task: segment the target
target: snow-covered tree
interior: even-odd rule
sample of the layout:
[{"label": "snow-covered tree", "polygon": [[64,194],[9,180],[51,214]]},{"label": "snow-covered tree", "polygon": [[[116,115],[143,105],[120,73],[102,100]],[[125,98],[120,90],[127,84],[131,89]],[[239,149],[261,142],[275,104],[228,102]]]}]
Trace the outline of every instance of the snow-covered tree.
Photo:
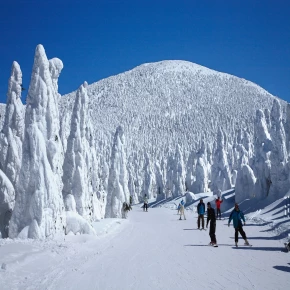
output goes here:
[{"label": "snow-covered tree", "polygon": [[249,165],[245,164],[241,166],[240,170],[238,170],[236,181],[235,190],[235,200],[238,204],[239,203],[244,200],[247,199],[255,197],[255,191],[256,179],[255,175],[253,171]]},{"label": "snow-covered tree", "polygon": [[148,198],[151,198],[156,197],[157,193],[155,189],[155,177],[153,171],[152,165],[148,154],[145,150],[144,159],[144,163],[142,173],[142,193],[141,191],[142,197],[141,196],[142,200],[146,194]]},{"label": "snow-covered tree", "polygon": [[174,159],[172,183],[173,181],[173,196],[176,197],[180,195],[184,194],[185,190],[185,178],[184,165],[183,158],[179,144],[176,145]]},{"label": "snow-covered tree", "polygon": [[67,142],[67,149],[65,156],[63,167],[63,183],[64,185],[62,193],[64,198],[70,193],[75,199],[77,213],[88,221],[90,221],[101,218],[101,212],[100,203],[97,197],[97,185],[93,181],[95,182],[97,168],[96,167],[97,159],[95,149],[95,144],[91,127],[89,122],[88,113],[87,83],[85,82],[78,90],[75,101],[74,109],[71,119],[71,130]]},{"label": "snow-covered tree", "polygon": [[174,161],[174,157],[169,154],[167,158],[166,175],[166,180],[165,185],[166,183],[165,190],[166,198],[169,198],[173,196],[173,179]]},{"label": "snow-covered tree", "polygon": [[22,156],[22,147],[24,127],[24,107],[21,101],[22,81],[22,73],[19,64],[14,61],[12,65],[11,74],[8,84],[7,100],[4,123],[0,135],[0,232],[2,237],[7,237],[11,215],[15,202],[15,188],[19,175]]},{"label": "snow-covered tree", "polygon": [[290,104],[288,103],[287,102],[286,117],[286,122],[284,128],[285,128],[286,140],[286,147],[289,154],[290,150]]},{"label": "snow-covered tree", "polygon": [[65,223],[64,208],[62,196],[61,192],[62,188],[61,176],[62,168],[62,145],[59,139],[59,121],[58,106],[56,94],[49,69],[49,63],[42,45],[38,45],[36,49],[31,80],[28,92],[25,119],[25,125],[22,162],[19,179],[16,188],[16,201],[9,228],[9,237],[14,238],[20,234],[22,237],[35,238],[43,238],[64,232]]},{"label": "snow-covered tree", "polygon": [[8,236],[9,225],[12,211],[14,207],[15,201],[15,192],[14,188],[12,184],[8,178],[3,172],[0,168],[0,189],[1,187],[0,196],[0,238],[7,238]]},{"label": "snow-covered tree", "polygon": [[196,155],[197,159],[196,166],[196,180],[194,183],[193,188],[193,192],[198,193],[200,193],[208,191],[208,185],[209,181],[208,176],[208,172],[206,150],[206,146],[204,141],[202,141],[200,150],[198,151]]},{"label": "snow-covered tree", "polygon": [[270,134],[272,142],[272,148],[270,158],[271,165],[270,176],[270,180],[271,184],[270,189],[270,194],[278,198],[286,193],[289,187],[289,182],[288,178],[289,172],[286,166],[288,155],[286,147],[286,136],[282,119],[282,115],[280,102],[276,99],[274,99],[272,108],[271,113],[271,127]]},{"label": "snow-covered tree", "polygon": [[255,142],[254,143],[255,156],[253,162],[253,167],[256,179],[257,177],[255,195],[257,199],[263,199],[268,196],[271,184],[270,172],[271,168],[270,156],[273,145],[268,129],[267,123],[264,114],[262,110],[257,110],[255,122],[254,126],[255,130],[254,137]]},{"label": "snow-covered tree", "polygon": [[20,67],[18,63],[14,61],[12,65],[11,74],[8,85],[7,102],[6,106],[5,117],[3,127],[0,136],[0,169],[5,173],[12,184],[14,188],[15,187],[19,174],[21,164],[22,154],[22,146],[24,130],[24,107],[21,101],[22,81],[22,73]]},{"label": "snow-covered tree", "polygon": [[121,211],[123,202],[128,202],[129,200],[128,180],[127,176],[126,165],[127,160],[125,152],[125,138],[123,130],[121,126],[118,126],[114,138],[111,156],[111,164],[109,172],[108,185],[108,190],[106,210],[105,218],[121,218]]},{"label": "snow-covered tree", "polygon": [[195,163],[194,162],[195,153],[192,150],[189,154],[186,165],[186,171],[185,184],[186,190],[193,190],[192,187],[193,180],[194,168]]},{"label": "snow-covered tree", "polygon": [[156,178],[155,176],[157,191],[157,200],[161,200],[165,198],[166,198],[164,190],[164,182],[161,170],[161,167],[158,161],[156,161],[155,166],[155,170]]},{"label": "snow-covered tree", "polygon": [[222,128],[219,128],[217,136],[216,149],[213,157],[213,161],[211,175],[211,190],[215,193],[216,193],[220,190],[226,190],[231,188],[231,179],[225,148],[225,141],[224,134],[222,130]]}]

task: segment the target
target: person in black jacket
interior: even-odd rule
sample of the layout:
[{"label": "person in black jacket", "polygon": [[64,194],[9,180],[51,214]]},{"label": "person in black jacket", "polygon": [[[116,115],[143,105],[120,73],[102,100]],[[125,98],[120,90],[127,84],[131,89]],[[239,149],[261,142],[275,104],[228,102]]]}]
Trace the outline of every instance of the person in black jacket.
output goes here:
[{"label": "person in black jacket", "polygon": [[209,235],[211,239],[210,245],[215,246],[217,246],[216,235],[215,236],[216,226],[216,220],[215,211],[211,206],[210,202],[208,202],[207,205],[207,223],[206,227],[208,228],[208,224],[210,220],[210,224]]}]

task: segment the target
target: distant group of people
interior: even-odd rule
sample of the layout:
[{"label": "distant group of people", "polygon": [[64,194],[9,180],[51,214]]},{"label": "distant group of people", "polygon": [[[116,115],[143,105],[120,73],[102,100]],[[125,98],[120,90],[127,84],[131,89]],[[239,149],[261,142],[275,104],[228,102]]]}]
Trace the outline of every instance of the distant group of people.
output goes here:
[{"label": "distant group of people", "polygon": [[[215,215],[215,211],[212,207],[210,202],[207,203],[207,220],[206,225],[207,229],[210,222],[209,232],[210,240],[210,245],[217,246],[217,242],[215,233],[216,231],[216,220],[217,218],[221,219],[221,209],[220,209],[222,201],[219,196],[215,201],[216,205],[217,212]],[[238,246],[238,234],[240,233],[245,242],[245,245],[250,245],[247,239],[246,234],[243,229],[243,225],[245,225],[245,220],[243,212],[239,209],[239,205],[235,202],[235,206],[229,217],[228,222],[228,227],[233,220],[233,225],[235,229],[235,245]],[[197,207],[198,218],[197,225],[198,229],[204,229],[204,225],[205,205],[202,198]],[[199,227],[202,226],[202,228]]]},{"label": "distant group of people", "polygon": [[126,219],[128,215],[128,213],[131,209],[132,210],[133,199],[132,195],[130,195],[129,202],[130,203],[126,202],[123,202],[121,213],[122,213],[122,218],[125,218]]},{"label": "distant group of people", "polygon": [[122,218],[125,218],[126,219],[128,215],[128,213],[131,209],[132,210],[131,204],[127,203],[128,202],[123,202],[122,211],[121,210],[122,214]]},{"label": "distant group of people", "polygon": [[[207,203],[207,212],[206,229],[209,225],[209,231],[210,241],[209,245],[217,246],[216,231],[216,219],[221,219],[221,205],[224,201],[219,197],[215,200],[216,208],[216,213],[210,202]],[[245,245],[249,245],[246,235],[243,229],[243,225],[245,225],[245,218],[243,212],[239,208],[239,206],[236,202],[234,208],[229,217],[228,222],[229,227],[232,220],[235,231],[235,245],[238,246],[238,237],[240,233],[245,242]],[[197,206],[198,219],[197,220],[197,228],[201,230],[205,230],[205,223],[204,216],[206,212],[205,205],[201,198]],[[178,206],[178,213],[180,216],[179,220],[186,219],[185,214],[185,203],[183,199],[182,199]],[[122,214],[123,219],[127,217],[127,212],[133,208],[131,207],[133,200],[131,195],[130,197],[130,205],[126,202],[123,203]],[[143,211],[148,211],[148,198],[146,193],[143,200]]]},{"label": "distant group of people", "polygon": [[[128,214],[128,211],[132,210],[133,198],[131,194],[129,201],[129,203],[127,202],[123,202],[122,209],[122,218],[127,218]],[[148,211],[148,198],[146,193],[143,200],[144,204],[143,202],[143,211],[149,212]]]}]

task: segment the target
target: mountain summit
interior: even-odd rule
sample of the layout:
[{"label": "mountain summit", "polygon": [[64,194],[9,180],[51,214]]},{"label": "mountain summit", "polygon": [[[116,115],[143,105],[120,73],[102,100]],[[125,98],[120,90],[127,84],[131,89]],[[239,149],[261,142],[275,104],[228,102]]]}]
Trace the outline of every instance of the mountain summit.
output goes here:
[{"label": "mountain summit", "polygon": [[[170,60],[153,63],[143,64],[129,71],[102,80],[88,86],[89,106],[92,110],[92,118],[94,126],[97,131],[109,131],[114,132],[118,125],[123,125],[129,147],[133,142],[146,147],[154,145],[175,147],[176,141],[179,140],[185,148],[192,147],[196,141],[206,136],[208,141],[212,141],[217,132],[218,127],[222,126],[225,132],[233,136],[234,131],[241,128],[246,128],[251,134],[253,130],[253,121],[257,109],[270,109],[275,97],[259,86],[249,81],[228,74],[215,71],[191,62],[175,60]],[[73,92],[61,98],[61,115],[65,116],[63,122],[68,126],[76,92]],[[282,108],[286,103],[281,101]]]}]

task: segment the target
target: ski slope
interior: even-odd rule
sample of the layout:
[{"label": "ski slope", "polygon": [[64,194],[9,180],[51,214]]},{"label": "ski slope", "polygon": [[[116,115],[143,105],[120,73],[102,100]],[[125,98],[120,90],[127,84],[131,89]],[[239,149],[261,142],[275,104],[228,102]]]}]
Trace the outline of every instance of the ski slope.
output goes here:
[{"label": "ski slope", "polygon": [[243,247],[243,240],[239,240],[240,247],[234,247],[234,231],[233,226],[227,227],[227,220],[218,220],[216,233],[219,247],[215,248],[208,246],[209,240],[209,234],[207,230],[197,230],[197,216],[194,210],[186,210],[186,220],[180,221],[175,209],[163,207],[149,208],[149,212],[143,212],[139,205],[135,205],[129,215],[127,220],[113,219],[106,219],[94,224],[98,236],[79,235],[75,236],[67,236],[63,239],[56,241],[18,240],[4,239],[0,241],[0,273],[1,289],[138,289],[288,289],[289,285],[290,259],[290,253],[285,253],[283,242],[275,237],[275,233],[270,230],[268,223],[256,223],[249,220],[244,228],[252,247]]}]

